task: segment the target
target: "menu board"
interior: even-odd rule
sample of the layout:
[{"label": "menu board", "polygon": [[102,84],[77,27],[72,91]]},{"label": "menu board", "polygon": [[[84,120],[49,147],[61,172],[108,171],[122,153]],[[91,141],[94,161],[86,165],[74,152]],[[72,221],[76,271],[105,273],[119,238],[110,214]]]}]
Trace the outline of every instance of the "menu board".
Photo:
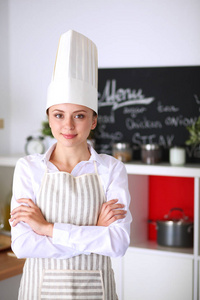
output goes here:
[{"label": "menu board", "polygon": [[98,119],[98,125],[95,131],[96,149],[98,153],[112,153],[112,143],[127,142],[134,148],[135,158],[139,158],[141,144],[159,144],[163,150],[163,160],[168,160],[169,150],[172,146],[182,146],[186,148],[187,157],[187,161],[192,162],[200,161],[200,149],[184,145],[189,136],[186,127],[191,125],[196,121],[200,114],[200,66],[185,66],[183,67],[159,67],[99,69],[98,74],[98,104],[99,108]]}]

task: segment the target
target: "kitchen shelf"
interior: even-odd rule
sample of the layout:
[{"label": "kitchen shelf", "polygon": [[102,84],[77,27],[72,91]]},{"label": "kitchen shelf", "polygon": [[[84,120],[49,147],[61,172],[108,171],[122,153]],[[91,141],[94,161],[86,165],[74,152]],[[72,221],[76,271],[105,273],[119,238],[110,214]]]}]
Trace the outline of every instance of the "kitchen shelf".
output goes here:
[{"label": "kitchen shelf", "polygon": [[168,163],[157,164],[155,165],[150,165],[144,164],[140,162],[131,162],[125,164],[126,169],[129,176],[129,188],[132,200],[130,206],[131,212],[137,214],[133,217],[133,221],[131,225],[131,238],[130,247],[136,247],[143,248],[147,250],[152,250],[152,245],[154,250],[161,250],[161,248],[155,242],[153,245],[148,239],[148,232],[147,228],[148,218],[148,176],[152,175],[159,176],[168,176],[185,177],[194,178],[194,245],[194,249],[177,248],[167,247],[163,247],[162,251],[180,253],[197,254],[198,251],[199,221],[198,211],[200,194],[199,192],[200,188],[199,180],[200,176],[200,164],[187,164],[184,166],[172,166]]},{"label": "kitchen shelf", "polygon": [[200,164],[186,164],[183,166],[172,166],[168,163],[164,163],[151,165],[144,164],[139,161],[132,161],[134,162],[125,163],[125,166],[128,174],[145,175],[150,175],[167,176],[188,177],[200,177]]},{"label": "kitchen shelf", "polygon": [[[130,161],[132,162],[125,163],[125,166],[128,174],[147,175],[169,176],[188,177],[200,177],[200,164],[187,164],[183,166],[171,166],[169,163],[165,163],[150,165],[145,164],[140,161]],[[17,154],[19,155],[1,156],[0,157],[0,166],[9,166],[14,167],[19,158],[25,156],[25,154]]]},{"label": "kitchen shelf", "polygon": [[162,254],[166,255],[166,253],[173,256],[181,256],[190,258],[194,258],[193,249],[194,248],[185,248],[173,247],[169,247],[159,246],[156,241],[146,241],[146,242],[135,244],[130,246],[130,249],[133,251],[137,251],[142,252],[140,251],[148,252],[146,251],[151,252],[157,254],[159,253],[161,256]]},{"label": "kitchen shelf", "polygon": [[9,167],[15,167],[16,164],[19,158],[24,156],[26,154],[20,154],[22,155],[18,154],[20,155],[10,156],[12,155],[8,156],[0,156],[0,166]]}]

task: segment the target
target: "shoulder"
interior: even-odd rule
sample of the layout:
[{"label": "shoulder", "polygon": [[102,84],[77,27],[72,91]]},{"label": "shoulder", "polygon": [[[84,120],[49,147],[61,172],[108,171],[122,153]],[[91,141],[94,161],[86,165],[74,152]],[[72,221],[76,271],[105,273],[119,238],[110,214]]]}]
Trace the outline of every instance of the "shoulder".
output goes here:
[{"label": "shoulder", "polygon": [[27,167],[25,166],[32,168],[30,167],[35,167],[39,166],[39,167],[47,165],[47,160],[48,162],[51,155],[54,149],[56,144],[54,144],[43,154],[35,153],[37,154],[28,155],[21,158],[17,161],[16,167]]},{"label": "shoulder", "polygon": [[123,171],[126,172],[126,171],[124,163],[123,163],[117,159],[110,155],[106,154],[99,154],[99,156],[104,166],[108,168],[109,170],[113,169],[111,170],[119,172]]},{"label": "shoulder", "polygon": [[41,154],[32,154],[34,155],[30,155],[22,157],[17,161],[15,169],[15,172],[26,173],[26,172],[30,172],[32,168],[33,170],[36,169],[41,168],[43,164],[43,155]]},{"label": "shoulder", "polygon": [[101,159],[106,163],[112,164],[116,164],[121,163],[119,160],[112,156],[107,154],[98,154]]},{"label": "shoulder", "polygon": [[17,162],[17,165],[29,165],[38,163],[42,161],[43,157],[43,155],[41,154],[32,154],[34,155],[29,155],[19,158]]},{"label": "shoulder", "polygon": [[99,160],[99,165],[98,172],[102,180],[106,193],[110,193],[108,198],[112,199],[116,198],[116,193],[123,190],[128,190],[128,176],[125,165],[120,161],[112,156],[105,154],[99,154],[102,163],[101,164]]},{"label": "shoulder", "polygon": [[108,168],[111,169],[116,168],[120,170],[121,169],[125,169],[125,167],[123,163],[117,159],[110,155],[102,153],[97,153],[90,145],[91,159],[97,161],[99,165],[108,169]]}]

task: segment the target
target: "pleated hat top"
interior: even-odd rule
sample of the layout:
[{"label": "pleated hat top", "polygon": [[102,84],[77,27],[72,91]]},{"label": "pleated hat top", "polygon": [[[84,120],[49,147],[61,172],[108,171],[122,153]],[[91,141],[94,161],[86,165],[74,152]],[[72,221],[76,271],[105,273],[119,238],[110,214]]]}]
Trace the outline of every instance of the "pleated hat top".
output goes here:
[{"label": "pleated hat top", "polygon": [[69,31],[61,35],[58,46],[54,68],[51,82],[48,88],[46,109],[57,104],[69,103],[82,105],[90,108],[97,113],[98,111],[98,95],[97,91],[98,81],[98,54],[96,45],[89,39],[85,36],[70,29]]}]

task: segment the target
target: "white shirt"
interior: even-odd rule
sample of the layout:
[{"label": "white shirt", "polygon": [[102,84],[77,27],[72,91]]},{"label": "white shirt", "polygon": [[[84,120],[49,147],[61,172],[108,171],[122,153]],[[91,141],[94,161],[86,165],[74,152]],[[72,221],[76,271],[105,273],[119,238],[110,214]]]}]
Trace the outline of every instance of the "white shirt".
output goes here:
[{"label": "white shirt", "polygon": [[[82,161],[75,166],[71,173],[75,177],[84,174],[91,173],[95,173],[94,166],[96,160],[97,170],[100,177],[107,201],[114,199],[118,199],[120,203],[125,205],[124,209],[127,210],[126,218],[113,222],[109,227],[97,226],[78,226],[70,224],[56,223],[54,225],[52,238],[36,234],[29,225],[23,222],[18,223],[15,227],[11,227],[12,241],[12,249],[18,258],[26,258],[30,257],[45,258],[56,258],[65,259],[77,255],[94,253],[112,257],[124,256],[130,241],[130,225],[132,218],[129,210],[130,198],[128,187],[128,183],[126,170],[124,164],[111,156],[104,154],[99,154],[89,145],[91,156],[88,161]],[[43,155],[37,154],[27,156],[18,160],[15,169],[13,183],[13,194],[11,204],[11,210],[20,205],[16,200],[22,198],[29,198],[36,203],[42,181],[46,168],[51,172],[60,171],[49,160],[55,145],[54,145]]]}]

